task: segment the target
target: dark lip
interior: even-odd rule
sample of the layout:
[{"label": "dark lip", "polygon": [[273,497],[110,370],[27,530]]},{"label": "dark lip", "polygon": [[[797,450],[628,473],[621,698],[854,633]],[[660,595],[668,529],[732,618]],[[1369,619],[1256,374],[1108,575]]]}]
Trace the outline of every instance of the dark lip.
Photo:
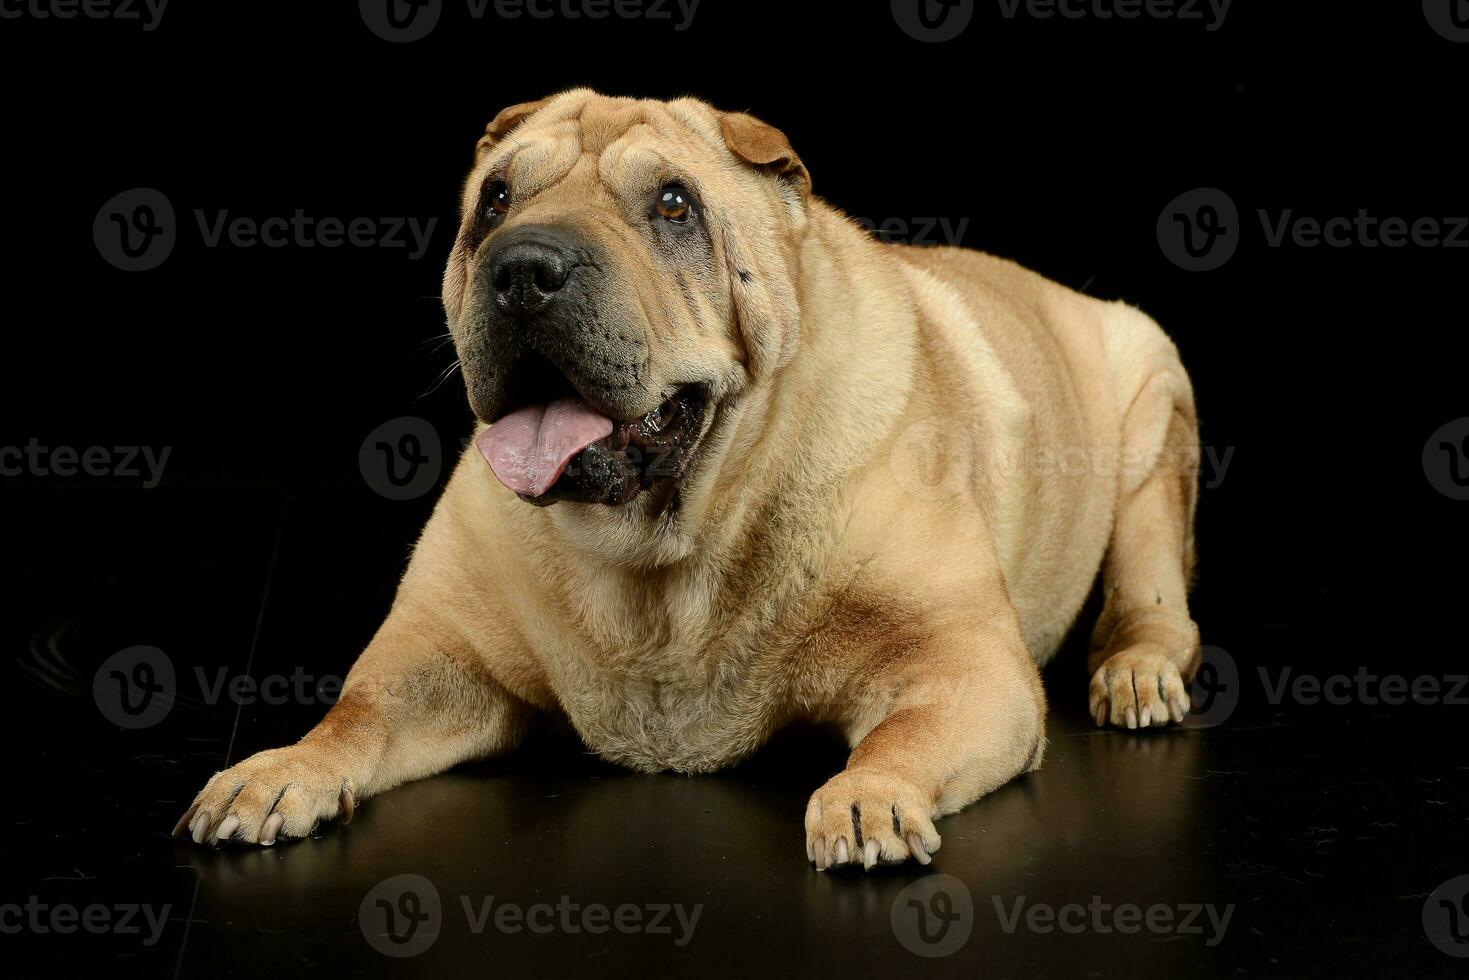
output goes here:
[{"label": "dark lip", "polygon": [[578,397],[599,411],[604,409],[593,400],[586,398],[570,379],[546,357],[536,352],[527,352],[520,357],[509,372],[505,388],[504,402],[487,422],[492,422],[515,409],[531,403],[548,403],[562,397]]},{"label": "dark lip", "polygon": [[587,447],[573,459],[556,483],[540,496],[519,495],[528,503],[544,506],[564,500],[617,506],[629,502],[645,491],[672,486],[675,490],[688,470],[703,436],[710,405],[710,388],[701,382],[678,385],[672,394],[654,410],[637,419],[617,423],[612,434]]}]

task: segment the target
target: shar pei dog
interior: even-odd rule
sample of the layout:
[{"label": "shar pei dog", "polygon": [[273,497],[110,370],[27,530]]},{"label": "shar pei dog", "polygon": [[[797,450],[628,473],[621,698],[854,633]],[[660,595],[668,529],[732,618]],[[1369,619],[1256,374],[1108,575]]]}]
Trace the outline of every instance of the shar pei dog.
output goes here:
[{"label": "shar pei dog", "polygon": [[1104,607],[1092,634],[1089,703],[1096,724],[1138,729],[1182,721],[1200,642],[1187,606],[1200,448],[1191,386],[1173,342],[1134,307],[1085,297],[1002,259],[959,248],[888,245],[813,194],[807,169],[782,132],[745,113],[721,112],[698,100],[640,101],[577,90],[500,111],[479,140],[441,293],[478,429],[423,531],[389,613],[323,720],[297,744],[259,753],[212,777],[176,827],[200,843],[274,843],[351,814],[360,800],[470,759],[513,750],[539,718],[564,717],[596,754],[636,770],[704,773],[739,762],[782,726],[803,721],[837,726],[851,745],[846,767],[814,791],[804,816],[805,855],[818,868],[930,859],[941,843],[934,822],[1043,763],[1046,702],[1039,669],[1055,653],[1101,574]]}]

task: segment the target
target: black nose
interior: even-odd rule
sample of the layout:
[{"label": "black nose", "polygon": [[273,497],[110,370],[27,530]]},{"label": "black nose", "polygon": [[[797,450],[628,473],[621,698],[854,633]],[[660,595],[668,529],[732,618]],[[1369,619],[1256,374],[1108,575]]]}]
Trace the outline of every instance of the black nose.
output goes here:
[{"label": "black nose", "polygon": [[575,264],[575,255],[570,249],[559,244],[538,239],[522,239],[506,243],[490,257],[489,277],[496,304],[507,313],[525,315],[537,313],[549,306],[566,283]]}]

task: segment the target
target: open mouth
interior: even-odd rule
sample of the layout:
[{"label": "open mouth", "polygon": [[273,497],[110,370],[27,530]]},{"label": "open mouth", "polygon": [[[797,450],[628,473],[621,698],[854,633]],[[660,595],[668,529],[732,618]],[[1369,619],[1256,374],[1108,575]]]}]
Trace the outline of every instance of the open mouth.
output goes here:
[{"label": "open mouth", "polygon": [[627,503],[644,490],[677,482],[685,471],[701,432],[708,399],[707,388],[699,384],[680,385],[654,410],[639,418],[617,422],[590,405],[564,376],[539,355],[531,355],[516,369],[507,411],[476,438],[476,445],[501,483],[527,501],[543,505],[563,500],[614,505]]}]

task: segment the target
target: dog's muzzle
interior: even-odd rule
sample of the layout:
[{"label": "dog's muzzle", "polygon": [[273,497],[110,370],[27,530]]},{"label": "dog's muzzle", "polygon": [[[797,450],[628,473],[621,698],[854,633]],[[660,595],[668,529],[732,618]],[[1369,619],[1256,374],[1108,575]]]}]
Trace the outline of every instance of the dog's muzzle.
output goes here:
[{"label": "dog's muzzle", "polygon": [[626,304],[616,304],[600,255],[576,234],[554,226],[532,225],[504,231],[486,252],[475,273],[481,316],[461,351],[472,407],[490,426],[475,441],[500,482],[526,500],[541,504],[564,500],[616,505],[628,502],[642,491],[681,476],[703,428],[709,389],[700,384],[654,387],[643,329],[629,325]]}]

